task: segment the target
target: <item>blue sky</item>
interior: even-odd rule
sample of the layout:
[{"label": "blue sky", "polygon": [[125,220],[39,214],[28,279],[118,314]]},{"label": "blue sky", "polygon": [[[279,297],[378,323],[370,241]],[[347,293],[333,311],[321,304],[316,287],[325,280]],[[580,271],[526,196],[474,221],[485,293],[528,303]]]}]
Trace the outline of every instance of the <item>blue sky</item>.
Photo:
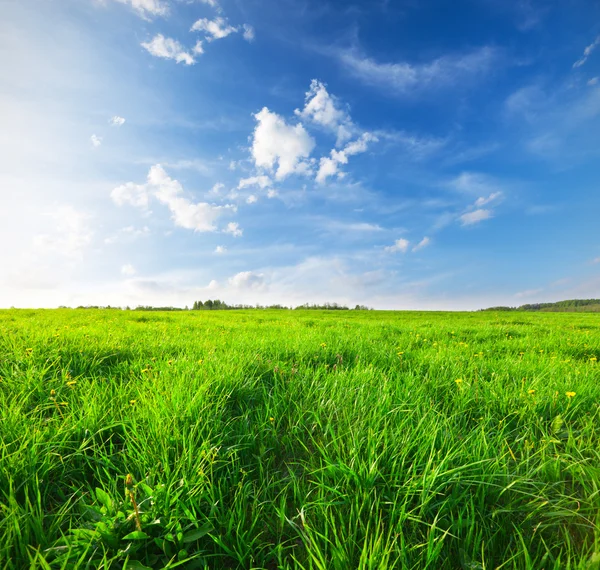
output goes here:
[{"label": "blue sky", "polygon": [[231,303],[276,303],[335,302],[393,309],[467,309],[600,296],[600,4],[586,0],[551,1],[536,0],[400,1],[193,0],[0,0],[0,199],[0,306],[117,305],[190,305],[197,299],[219,298]]}]

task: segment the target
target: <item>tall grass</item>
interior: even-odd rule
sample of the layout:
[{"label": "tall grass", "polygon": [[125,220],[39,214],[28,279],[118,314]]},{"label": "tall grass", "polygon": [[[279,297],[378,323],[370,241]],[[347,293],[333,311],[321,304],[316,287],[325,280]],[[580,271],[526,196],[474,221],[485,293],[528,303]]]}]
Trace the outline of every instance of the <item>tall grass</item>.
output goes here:
[{"label": "tall grass", "polygon": [[469,569],[600,569],[600,364],[600,318],[596,315],[500,313],[236,312],[147,313],[111,311],[0,311],[0,569],[142,568]]}]

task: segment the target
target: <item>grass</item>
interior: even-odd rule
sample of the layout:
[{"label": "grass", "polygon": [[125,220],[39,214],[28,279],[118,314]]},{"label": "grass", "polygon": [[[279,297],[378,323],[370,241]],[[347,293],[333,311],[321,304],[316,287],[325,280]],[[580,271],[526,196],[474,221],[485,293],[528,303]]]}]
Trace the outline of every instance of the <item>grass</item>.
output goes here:
[{"label": "grass", "polygon": [[0,569],[291,568],[320,569],[600,569],[600,329],[600,317],[590,314],[326,312],[306,311],[255,311],[160,313],[82,310],[30,311],[0,311]]}]

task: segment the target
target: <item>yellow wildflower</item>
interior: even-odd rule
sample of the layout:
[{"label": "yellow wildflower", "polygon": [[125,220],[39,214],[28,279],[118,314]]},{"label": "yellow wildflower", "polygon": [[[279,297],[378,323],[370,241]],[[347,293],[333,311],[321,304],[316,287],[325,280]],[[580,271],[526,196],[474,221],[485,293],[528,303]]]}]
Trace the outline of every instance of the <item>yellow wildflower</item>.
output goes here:
[{"label": "yellow wildflower", "polygon": [[455,382],[458,386],[459,385],[464,381],[460,378],[458,379],[456,379]]},{"label": "yellow wildflower", "polygon": [[270,422],[274,422],[274,418],[272,417],[270,417],[269,420]]},{"label": "yellow wildflower", "polygon": [[320,344],[321,348],[326,348],[327,344],[324,342]]},{"label": "yellow wildflower", "polygon": [[593,362],[597,361],[597,357],[595,356],[594,356],[589,359],[589,360]]},{"label": "yellow wildflower", "polygon": [[129,402],[131,406],[134,406],[135,405],[137,401],[135,399],[131,399],[133,400],[129,400],[131,401]]},{"label": "yellow wildflower", "polygon": [[66,385],[70,387],[71,387],[77,384],[77,382],[76,380],[73,380],[66,382]]},{"label": "yellow wildflower", "polygon": [[577,393],[572,391],[568,391],[565,393],[568,398],[573,398],[576,394]]}]

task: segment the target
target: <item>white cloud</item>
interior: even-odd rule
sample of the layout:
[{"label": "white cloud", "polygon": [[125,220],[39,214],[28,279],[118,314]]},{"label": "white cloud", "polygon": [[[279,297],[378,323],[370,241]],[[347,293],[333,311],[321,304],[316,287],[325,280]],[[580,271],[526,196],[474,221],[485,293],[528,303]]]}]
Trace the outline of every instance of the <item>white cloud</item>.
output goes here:
[{"label": "white cloud", "polygon": [[100,137],[95,134],[93,134],[90,138],[91,143],[94,148],[98,148],[102,143],[102,137]]},{"label": "white cloud", "polygon": [[111,191],[111,199],[119,206],[127,204],[144,209],[147,209],[149,204],[149,193],[146,185],[139,185],[132,182],[128,182],[115,188]]},{"label": "white cloud", "polygon": [[364,152],[367,150],[369,142],[376,142],[378,139],[372,133],[365,132],[357,139],[349,143],[340,151],[332,150],[329,157],[321,157],[320,162],[319,169],[316,176],[317,183],[324,183],[328,177],[336,175],[340,177],[344,175],[339,170],[339,164],[348,164],[348,156],[350,156]]},{"label": "white cloud", "polygon": [[162,0],[116,0],[121,3],[129,5],[143,17],[146,18],[149,16],[165,16],[168,12],[168,4]]},{"label": "white cloud", "polygon": [[157,34],[150,42],[142,42],[141,46],[145,48],[151,55],[162,58],[175,60],[178,63],[185,63],[187,66],[196,63],[192,55],[184,50],[183,46],[176,40],[166,37],[161,34]]},{"label": "white cloud", "polygon": [[341,109],[335,97],[330,95],[327,90],[325,85],[314,78],[306,95],[306,101],[303,110],[296,109],[295,114],[306,120],[322,126],[335,133],[337,138],[337,145],[343,144],[344,141],[349,139],[355,130],[355,128],[347,111]]},{"label": "white cloud", "polygon": [[125,118],[118,116],[113,116],[109,121],[110,125],[113,126],[119,127],[123,125],[126,121]]},{"label": "white cloud", "polygon": [[255,203],[259,200],[258,199],[255,195],[251,195],[246,199],[246,203],[251,204]]},{"label": "white cloud", "polygon": [[136,271],[132,264],[126,264],[121,267],[121,273],[126,276],[132,276],[136,274]]},{"label": "white cloud", "polygon": [[412,251],[415,252],[428,246],[431,242],[430,238],[426,236],[421,240],[421,241],[412,248]]},{"label": "white cloud", "polygon": [[464,172],[450,182],[451,186],[460,192],[474,196],[487,194],[494,199],[499,198],[502,194],[496,182],[488,176],[478,173],[468,172]]},{"label": "white cloud", "polygon": [[491,210],[485,209],[476,209],[476,210],[462,214],[459,219],[461,220],[462,225],[472,225],[480,222],[484,220],[492,218],[493,215]]},{"label": "white cloud", "polygon": [[245,271],[236,274],[228,280],[229,284],[234,287],[240,289],[258,289],[264,287],[264,275],[250,271]]},{"label": "white cloud", "polygon": [[211,41],[224,38],[231,34],[239,31],[239,29],[228,24],[226,18],[218,17],[213,20],[206,18],[202,18],[196,21],[192,26],[190,31],[199,31],[205,33],[207,41]]},{"label": "white cloud", "polygon": [[496,58],[496,51],[489,47],[483,47],[466,54],[443,56],[428,63],[414,64],[405,62],[391,63],[381,63],[371,58],[366,57],[355,50],[342,51],[337,54],[340,61],[347,69],[357,77],[367,83],[391,88],[400,93],[407,93],[426,88],[436,88],[456,84],[463,84],[468,77],[479,77],[491,68]]},{"label": "white cloud", "polygon": [[154,195],[158,200],[169,208],[174,222],[177,226],[199,232],[205,232],[216,231],[215,222],[225,210],[234,209],[230,206],[216,206],[204,202],[194,203],[182,196],[183,188],[177,180],[171,179],[160,165],[155,165],[150,170],[148,177],[148,183],[154,187]]},{"label": "white cloud", "polygon": [[600,45],[600,35],[591,44],[587,46],[584,50],[583,56],[573,64],[573,68],[577,68],[583,66],[586,62],[589,57],[595,49],[597,47]]},{"label": "white cloud", "polygon": [[267,197],[270,199],[274,198],[278,196],[278,192],[274,189],[269,189],[267,193]]},{"label": "white cloud", "polygon": [[197,40],[195,45],[192,51],[196,55],[202,55],[204,52],[203,44],[202,40]]},{"label": "white cloud", "polygon": [[221,8],[219,4],[216,0],[200,0],[200,2],[201,2],[219,11],[220,11]]},{"label": "white cloud", "polygon": [[272,171],[277,164],[276,178],[280,180],[294,173],[305,173],[310,169],[305,160],[315,147],[315,142],[300,123],[294,126],[288,125],[284,118],[264,107],[260,112],[254,115],[258,123],[253,133],[252,154],[257,167],[265,168]]},{"label": "white cloud", "polygon": [[486,197],[479,197],[475,202],[475,206],[477,207],[481,207],[489,203],[497,200],[501,198],[503,192],[497,191],[493,192]]},{"label": "white cloud", "polygon": [[244,33],[243,31],[243,36],[246,41],[251,42],[255,39],[255,32],[254,28],[250,25],[246,24],[243,25]]},{"label": "white cloud", "polygon": [[410,243],[409,241],[403,238],[399,238],[401,239],[396,240],[392,246],[388,246],[384,247],[384,251],[391,253],[395,253],[399,252],[404,253],[408,250]]},{"label": "white cloud", "polygon": [[236,222],[230,222],[223,231],[224,233],[228,233],[232,235],[234,237],[241,237],[243,234],[243,230],[238,226],[240,225]]},{"label": "white cloud", "polygon": [[248,186],[257,186],[262,189],[264,189],[272,185],[271,179],[267,176],[263,175],[259,175],[239,180],[238,189],[242,189]]},{"label": "white cloud", "polygon": [[214,251],[215,254],[219,254],[219,255],[223,254],[227,252],[227,248],[224,246],[217,246]]},{"label": "white cloud", "polygon": [[144,209],[148,207],[149,199],[151,195],[170,210],[172,219],[176,226],[200,232],[207,232],[216,231],[215,222],[222,214],[235,209],[232,205],[217,206],[204,202],[194,203],[184,197],[183,187],[177,180],[170,178],[161,165],[153,165],[149,171],[146,184],[140,185],[130,182],[114,189],[111,193],[111,197],[117,205],[130,204]]}]

